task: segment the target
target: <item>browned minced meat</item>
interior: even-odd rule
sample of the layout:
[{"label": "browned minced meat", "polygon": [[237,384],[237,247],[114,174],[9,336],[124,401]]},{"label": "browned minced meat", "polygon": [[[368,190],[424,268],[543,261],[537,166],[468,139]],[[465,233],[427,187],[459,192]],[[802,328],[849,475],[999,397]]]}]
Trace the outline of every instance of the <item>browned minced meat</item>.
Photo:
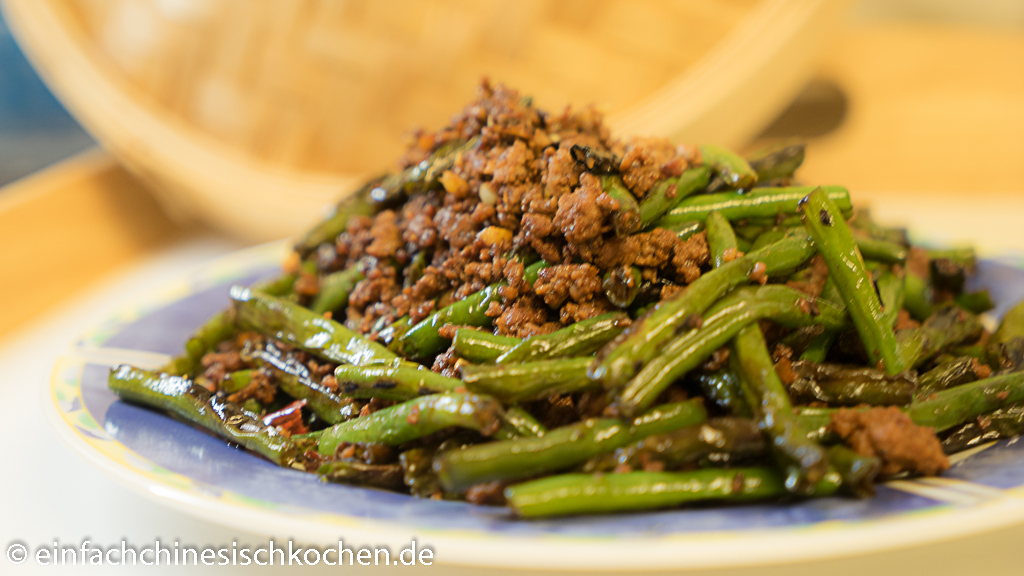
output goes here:
[{"label": "browned minced meat", "polygon": [[[448,125],[434,132],[417,131],[409,134],[407,150],[398,163],[398,170],[417,165],[447,143],[476,139],[475,145],[460,152],[432,189],[412,195],[403,205],[384,210],[374,216],[355,216],[334,243],[319,246],[314,257],[321,274],[358,265],[366,277],[351,291],[344,321],[349,328],[370,334],[405,316],[415,324],[438,308],[506,278],[511,284],[501,290],[502,299],[487,308],[498,333],[523,337],[550,332],[562,325],[598,315],[614,308],[603,295],[599,279],[613,267],[640,266],[645,279],[663,278],[681,286],[694,281],[708,261],[708,249],[703,233],[681,242],[672,231],[656,229],[619,238],[611,225],[620,203],[603,192],[601,178],[573,159],[572,146],[585,146],[616,158],[624,184],[640,200],[659,182],[701,162],[697,148],[673,144],[659,137],[614,141],[595,108],[567,108],[558,113],[542,112],[512,89],[482,82],[476,99],[452,117]],[[535,253],[552,266],[534,288],[513,279],[522,273],[522,265],[508,262],[508,253]],[[312,298],[320,286],[309,280],[302,285],[304,298]],[[409,266],[414,259],[425,259],[426,266]]]},{"label": "browned minced meat", "polygon": [[665,138],[653,138],[633,137],[625,146],[619,168],[624,182],[641,199],[657,182],[668,176],[677,176],[698,158],[696,148],[673,144]]},{"label": "browned minced meat", "polygon": [[504,488],[506,484],[500,481],[493,481],[488,483],[478,484],[473,486],[468,489],[465,495],[468,502],[478,505],[491,505],[500,506],[505,504]]},{"label": "browned minced meat", "polygon": [[566,264],[552,266],[540,271],[538,278],[534,286],[535,293],[542,298],[549,307],[557,309],[570,299],[574,302],[586,302],[594,299],[595,295],[601,293],[601,284],[600,271],[594,266],[590,264]]},{"label": "browned minced meat", "polygon": [[435,357],[431,370],[439,373],[444,376],[451,377],[458,377],[459,358],[455,354],[454,349],[450,348],[445,352]]},{"label": "browned minced meat", "polygon": [[875,407],[866,410],[841,408],[832,415],[832,429],[843,438],[849,447],[861,455],[877,457],[882,461],[882,468],[880,472],[884,477],[906,471],[931,476],[949,468],[950,464],[938,439],[931,428],[918,426],[903,412],[896,407]]}]

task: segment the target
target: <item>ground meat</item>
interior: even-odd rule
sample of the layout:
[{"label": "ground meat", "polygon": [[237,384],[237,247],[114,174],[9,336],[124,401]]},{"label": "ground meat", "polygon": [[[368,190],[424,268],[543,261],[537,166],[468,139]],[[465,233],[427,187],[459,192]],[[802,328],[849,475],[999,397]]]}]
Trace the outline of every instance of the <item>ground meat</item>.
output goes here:
[{"label": "ground meat", "polygon": [[252,373],[249,384],[240,390],[232,394],[227,397],[228,401],[238,404],[244,403],[248,398],[254,398],[264,404],[268,404],[274,400],[277,390],[277,386],[272,382],[270,374],[263,368]]},{"label": "ground meat", "polygon": [[602,241],[591,261],[602,270],[606,270],[622,266],[632,266],[640,255],[641,247],[640,239],[643,235],[639,234],[622,238],[614,235]]},{"label": "ground meat", "polygon": [[435,357],[431,370],[439,373],[444,376],[455,378],[459,378],[459,366],[460,360],[455,354],[453,349],[449,348],[446,352]]},{"label": "ground meat", "polygon": [[582,303],[568,302],[561,308],[559,318],[562,324],[567,325],[584,320],[590,319],[602,314],[615,310],[616,309],[603,295],[598,299]]},{"label": "ground meat", "polygon": [[527,294],[517,299],[505,309],[495,322],[499,334],[524,338],[532,335],[549,333],[561,326],[549,319],[548,308],[540,298],[532,294]]},{"label": "ground meat", "polygon": [[504,489],[506,484],[500,481],[494,481],[488,483],[478,484],[471,487],[467,490],[465,495],[468,502],[478,505],[489,505],[500,506],[505,504]]},{"label": "ground meat", "polygon": [[666,265],[673,257],[678,238],[673,232],[661,228],[657,228],[650,232],[638,235],[639,252],[634,263],[638,266],[656,268],[660,268]]},{"label": "ground meat", "polygon": [[[443,305],[462,299],[505,278],[510,284],[500,289],[501,301],[492,302],[485,313],[494,318],[498,333],[521,336],[547,333],[559,327],[615,309],[602,294],[600,279],[609,270],[623,266],[640,266],[644,279],[665,282],[665,295],[697,278],[708,257],[703,234],[683,243],[673,233],[661,229],[619,238],[610,223],[620,203],[603,192],[601,179],[572,157],[573,146],[584,146],[609,159],[633,194],[642,197],[660,180],[678,175],[701,160],[696,148],[676,145],[660,138],[637,138],[620,142],[612,140],[600,113],[592,107],[551,114],[541,112],[514,90],[485,82],[480,85],[476,99],[452,117],[450,124],[432,133],[421,131],[410,133],[400,169],[436,159],[442,148],[465,143],[433,182],[410,193],[403,203],[372,216],[354,216],[335,241],[318,247],[315,255],[320,275],[358,265],[365,276],[351,291],[345,318],[336,318],[352,329],[371,335],[404,316],[416,324]],[[521,281],[522,265],[507,262],[509,250],[519,254],[535,254],[552,265],[534,288]],[[296,287],[306,302],[319,292],[319,276],[299,280]]]},{"label": "ground meat", "polygon": [[916,426],[907,415],[896,407],[875,407],[867,410],[841,408],[832,415],[832,429],[845,440],[848,446],[858,453],[867,456],[878,457],[882,462],[881,475],[886,476],[906,471],[926,475],[934,475],[949,468],[950,464],[942,449],[941,444],[931,428]]},{"label": "ground meat", "polygon": [[386,210],[378,214],[369,232],[372,238],[370,245],[366,249],[366,253],[372,256],[383,259],[395,256],[398,250],[402,245],[402,234],[397,225],[397,216],[392,210]]},{"label": "ground meat", "polygon": [[590,301],[602,290],[600,272],[596,267],[590,264],[568,264],[551,266],[540,271],[538,278],[534,286],[534,292],[543,298],[544,302],[551,308],[559,308],[569,299],[577,303]]},{"label": "ground meat", "polygon": [[627,145],[619,167],[625,185],[639,198],[644,197],[654,184],[668,176],[678,176],[689,164],[686,148],[677,146],[663,138],[632,138]]},{"label": "ground meat", "polygon": [[569,242],[576,243],[582,243],[592,240],[608,230],[610,226],[606,221],[608,215],[613,211],[609,205],[601,202],[600,196],[608,197],[603,193],[599,178],[585,172],[580,178],[580,187],[574,192],[559,198],[557,212],[553,221],[555,225]]},{"label": "ground meat", "polygon": [[582,169],[572,157],[569,150],[571,146],[562,141],[557,151],[549,147],[546,151],[546,170],[542,179],[542,183],[544,187],[544,196],[556,199],[568,193],[578,185]]},{"label": "ground meat", "polygon": [[676,282],[690,284],[701,276],[700,267],[706,265],[710,259],[710,253],[704,232],[699,232],[685,241],[676,243],[671,265],[675,268]]}]

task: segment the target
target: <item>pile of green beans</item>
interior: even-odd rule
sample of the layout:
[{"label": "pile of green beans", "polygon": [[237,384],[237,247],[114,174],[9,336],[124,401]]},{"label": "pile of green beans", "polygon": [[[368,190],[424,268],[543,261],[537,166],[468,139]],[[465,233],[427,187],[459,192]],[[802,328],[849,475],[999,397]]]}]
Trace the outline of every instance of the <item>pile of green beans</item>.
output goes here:
[{"label": "pile of green beans", "polygon": [[[418,497],[472,500],[485,492],[523,518],[646,510],[709,502],[738,503],[765,499],[871,495],[887,462],[884,454],[859,453],[844,442],[837,418],[884,409],[935,435],[949,453],[1024,432],[1024,302],[1011,310],[991,335],[978,315],[994,306],[987,293],[961,289],[977,262],[971,249],[925,250],[909,245],[905,231],[879,226],[866,211],[855,211],[847,188],[802,186],[793,175],[804,158],[804,146],[788,144],[745,158],[715,145],[700,146],[700,159],[663,177],[636,197],[616,157],[577,145],[572,159],[597,175],[607,213],[601,232],[608,243],[662,228],[680,239],[706,239],[709,256],[699,278],[684,286],[634,262],[601,271],[599,300],[607,306],[586,319],[521,337],[499,332],[498,316],[510,302],[506,291],[532,291],[547,267],[594,257],[567,253],[564,262],[546,262],[519,237],[502,257],[522,265],[522,280],[493,276],[466,297],[443,294],[423,313],[378,320],[370,334],[361,332],[348,307],[377,260],[318,268],[317,252],[329,251],[354,216],[365,217],[452,184],[452,170],[480,140],[448,140],[417,164],[367,183],[294,245],[300,270],[250,287],[232,286],[229,306],[197,329],[182,352],[157,372],[122,365],[110,370],[109,388],[123,400],[152,407],[207,430],[279,465],[318,473],[322,480],[403,491]],[[406,295],[431,267],[430,252],[406,253]],[[312,296],[296,287],[312,273],[318,286]]]}]

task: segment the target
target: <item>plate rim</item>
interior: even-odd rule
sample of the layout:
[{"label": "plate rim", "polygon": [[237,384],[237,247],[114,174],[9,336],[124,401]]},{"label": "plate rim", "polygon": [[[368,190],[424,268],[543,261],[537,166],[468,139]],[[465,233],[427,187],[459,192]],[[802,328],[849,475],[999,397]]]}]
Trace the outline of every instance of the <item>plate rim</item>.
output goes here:
[{"label": "plate rim", "polygon": [[[59,394],[68,370],[76,369],[73,388],[81,403],[81,371],[87,363],[110,365],[109,358],[95,358],[86,346],[62,355],[54,365],[48,385],[40,388],[43,411],[52,430],[73,452],[116,482],[159,503],[201,519],[232,528],[307,541],[319,546],[347,532],[346,542],[353,537],[398,551],[412,540],[434,550],[436,564],[532,569],[609,571],[720,568],[829,559],[878,552],[955,539],[1004,528],[1024,521],[1024,486],[997,490],[1002,496],[967,507],[947,503],[869,520],[837,520],[797,526],[636,536],[526,535],[492,534],[463,529],[411,527],[395,521],[384,521],[275,504],[273,509],[257,504],[257,499],[219,488],[219,498],[199,489],[190,477],[165,469],[108,436],[82,402],[81,410],[107,439],[91,438],[78,429],[61,407]],[[75,341],[80,343],[129,318],[173,302],[202,285],[233,271],[250,270],[257,264],[273,264],[270,258],[284,246],[283,240],[240,250],[203,264],[155,294],[136,295]],[[131,459],[145,463],[159,473],[147,472],[131,465]],[[609,546],[610,541],[628,546]]]}]

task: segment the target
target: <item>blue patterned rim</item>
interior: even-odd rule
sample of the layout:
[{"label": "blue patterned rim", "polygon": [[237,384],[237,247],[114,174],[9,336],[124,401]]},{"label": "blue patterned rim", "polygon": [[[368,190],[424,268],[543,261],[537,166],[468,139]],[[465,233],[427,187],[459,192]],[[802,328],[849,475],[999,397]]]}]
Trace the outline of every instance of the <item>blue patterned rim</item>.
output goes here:
[{"label": "blue patterned rim", "polygon": [[[530,521],[514,520],[504,508],[473,506],[465,503],[423,500],[381,490],[322,483],[313,475],[279,467],[193,427],[153,411],[119,401],[105,386],[110,363],[125,361],[154,367],[176,352],[195,327],[227,304],[227,288],[234,283],[247,283],[274,273],[281,246],[269,245],[228,257],[143,305],[128,308],[79,341],[73,357],[63,360],[55,371],[48,402],[57,432],[90,460],[120,480],[211,520],[243,528],[278,533],[287,526],[288,534],[330,539],[347,531],[403,542],[415,535],[435,543],[442,561],[504,566],[587,568],[687,567],[748,564],[766,560],[803,559],[910,544],[1024,520],[1024,443],[1003,440],[959,457],[953,467],[940,478],[899,481],[880,486],[874,498],[863,500],[836,497],[797,502],[724,507],[697,507],[667,511]],[[989,287],[1002,315],[1011,303],[1024,299],[1024,270],[1004,262],[982,261],[976,283]],[[905,529],[911,525],[929,526],[907,534]],[[535,553],[524,554],[523,545],[532,546]]]}]

